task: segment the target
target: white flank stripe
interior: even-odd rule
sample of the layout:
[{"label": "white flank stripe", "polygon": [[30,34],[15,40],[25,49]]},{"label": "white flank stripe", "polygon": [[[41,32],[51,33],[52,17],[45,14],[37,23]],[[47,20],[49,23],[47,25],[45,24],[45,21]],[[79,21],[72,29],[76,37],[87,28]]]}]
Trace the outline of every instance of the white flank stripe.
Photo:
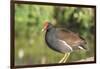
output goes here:
[{"label": "white flank stripe", "polygon": [[61,42],[65,44],[63,45],[65,45],[72,51],[74,50],[69,46],[71,45],[69,45],[64,41],[62,40],[58,40]]}]

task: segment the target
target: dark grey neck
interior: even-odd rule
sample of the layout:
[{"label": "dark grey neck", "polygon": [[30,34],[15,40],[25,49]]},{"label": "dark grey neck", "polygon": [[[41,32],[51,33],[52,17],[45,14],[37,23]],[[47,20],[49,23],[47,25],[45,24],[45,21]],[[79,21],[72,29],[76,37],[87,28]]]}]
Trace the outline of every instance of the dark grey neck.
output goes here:
[{"label": "dark grey neck", "polygon": [[56,28],[52,26],[54,25],[50,24],[49,24],[46,32],[45,37],[47,41],[50,40],[54,39],[56,34]]}]

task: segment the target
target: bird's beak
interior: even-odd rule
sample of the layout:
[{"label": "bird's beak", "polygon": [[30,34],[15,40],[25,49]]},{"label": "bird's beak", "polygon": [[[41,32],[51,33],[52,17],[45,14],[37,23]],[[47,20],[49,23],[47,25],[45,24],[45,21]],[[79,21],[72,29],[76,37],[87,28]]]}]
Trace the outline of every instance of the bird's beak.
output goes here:
[{"label": "bird's beak", "polygon": [[44,32],[45,31],[44,27],[41,31]]},{"label": "bird's beak", "polygon": [[46,29],[46,28],[45,26],[42,30],[43,33]]},{"label": "bird's beak", "polygon": [[43,32],[47,30],[48,24],[49,23],[46,23],[43,28],[42,31]]}]

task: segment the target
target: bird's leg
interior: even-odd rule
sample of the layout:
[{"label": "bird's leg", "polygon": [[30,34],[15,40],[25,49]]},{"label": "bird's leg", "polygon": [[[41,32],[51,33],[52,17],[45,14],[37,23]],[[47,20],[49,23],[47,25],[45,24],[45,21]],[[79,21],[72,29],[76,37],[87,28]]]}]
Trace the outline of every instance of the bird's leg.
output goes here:
[{"label": "bird's leg", "polygon": [[65,53],[64,57],[58,62],[61,63],[62,63],[66,57],[67,55],[67,53]]},{"label": "bird's leg", "polygon": [[63,63],[65,63],[70,55],[70,53],[67,53],[67,55],[63,61]]}]

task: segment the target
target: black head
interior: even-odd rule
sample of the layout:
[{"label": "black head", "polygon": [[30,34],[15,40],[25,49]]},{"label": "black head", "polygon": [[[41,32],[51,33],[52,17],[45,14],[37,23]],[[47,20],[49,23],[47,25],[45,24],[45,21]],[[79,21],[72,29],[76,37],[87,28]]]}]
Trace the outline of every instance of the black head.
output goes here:
[{"label": "black head", "polygon": [[52,28],[54,26],[49,22],[45,22],[44,25],[43,29],[42,30],[42,31],[46,31]]}]

